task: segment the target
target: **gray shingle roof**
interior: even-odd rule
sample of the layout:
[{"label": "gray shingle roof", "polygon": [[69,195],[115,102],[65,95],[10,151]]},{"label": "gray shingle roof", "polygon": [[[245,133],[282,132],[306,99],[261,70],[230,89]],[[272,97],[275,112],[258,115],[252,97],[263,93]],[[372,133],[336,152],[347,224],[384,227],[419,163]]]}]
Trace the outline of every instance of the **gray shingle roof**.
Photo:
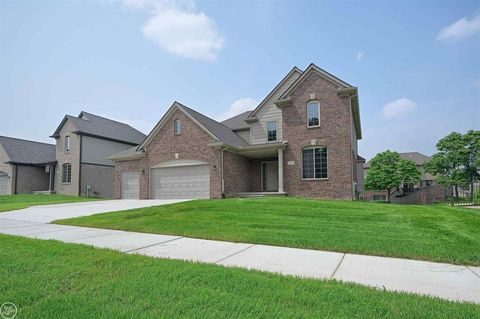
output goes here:
[{"label": "gray shingle roof", "polygon": [[[421,166],[427,162],[431,160],[431,157],[425,155],[418,152],[407,152],[403,153],[399,153],[400,157],[407,160],[412,160],[416,165]],[[364,168],[369,168],[370,166],[371,160],[369,160],[364,166]]]},{"label": "gray shingle roof", "polygon": [[245,147],[250,145],[247,142],[225,125],[214,120],[200,113],[177,102],[182,109],[189,114],[197,121],[221,141],[229,145],[237,147]]},{"label": "gray shingle roof", "polygon": [[232,130],[236,130],[249,129],[250,127],[248,123],[244,121],[252,111],[247,111],[240,114],[220,122],[230,128]]},{"label": "gray shingle roof", "polygon": [[51,144],[20,139],[10,137],[0,136],[0,143],[5,150],[11,162],[17,163],[28,164],[42,164],[56,161],[56,146]]},{"label": "gray shingle roof", "polygon": [[78,117],[67,115],[55,132],[53,136],[57,136],[66,118],[70,120],[78,130],[78,132],[115,140],[132,144],[141,144],[144,139],[145,139],[146,135],[130,126],[127,124],[82,111]]}]

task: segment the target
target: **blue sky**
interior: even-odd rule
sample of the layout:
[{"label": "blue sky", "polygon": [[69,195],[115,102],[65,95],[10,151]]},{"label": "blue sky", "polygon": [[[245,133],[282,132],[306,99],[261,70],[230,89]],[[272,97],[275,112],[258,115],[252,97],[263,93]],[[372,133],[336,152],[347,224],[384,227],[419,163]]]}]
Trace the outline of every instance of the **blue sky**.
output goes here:
[{"label": "blue sky", "polygon": [[387,2],[255,1],[173,1],[127,0],[123,1],[0,1],[0,107],[7,120],[0,125],[0,135],[53,142],[50,136],[65,114],[77,115],[83,110],[125,121],[146,133],[160,118],[173,101],[177,100],[217,119],[254,107],[255,101],[261,101],[294,65],[304,69],[312,62],[359,88],[363,139],[359,144],[361,155],[370,158],[381,150],[419,151],[431,156],[437,140],[452,131],[464,132],[469,129],[480,129],[480,1]]}]

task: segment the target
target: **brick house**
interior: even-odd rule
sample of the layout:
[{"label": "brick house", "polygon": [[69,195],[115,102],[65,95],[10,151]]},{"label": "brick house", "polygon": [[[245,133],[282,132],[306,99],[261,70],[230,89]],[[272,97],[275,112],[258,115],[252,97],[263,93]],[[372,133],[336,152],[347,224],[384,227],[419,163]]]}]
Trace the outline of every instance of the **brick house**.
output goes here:
[{"label": "brick house", "polygon": [[284,77],[254,110],[240,114],[222,122],[218,122],[178,102],[173,104],[139,147],[133,147],[110,157],[115,163],[115,198],[218,198],[263,193],[321,198],[355,199],[357,190],[357,181],[364,171],[360,169],[362,158],[358,156],[357,141],[361,136],[358,93],[356,88],[312,64],[304,71],[295,67]]}]

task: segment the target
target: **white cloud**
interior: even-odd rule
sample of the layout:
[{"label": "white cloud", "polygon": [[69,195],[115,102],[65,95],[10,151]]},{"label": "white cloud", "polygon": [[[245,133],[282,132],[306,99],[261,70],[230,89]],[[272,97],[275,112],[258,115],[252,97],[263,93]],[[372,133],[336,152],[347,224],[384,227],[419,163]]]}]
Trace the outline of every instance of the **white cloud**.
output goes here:
[{"label": "white cloud", "polygon": [[356,60],[362,60],[365,53],[364,51],[359,51],[356,56]]},{"label": "white cloud", "polygon": [[401,98],[386,104],[383,108],[382,113],[383,117],[387,118],[391,118],[404,115],[405,114],[411,111],[416,108],[417,104],[413,101],[407,98]]},{"label": "white cloud", "polygon": [[242,98],[235,101],[229,106],[228,110],[218,117],[219,120],[224,120],[237,115],[241,113],[249,110],[253,110],[258,104],[258,101],[249,97],[245,98]]},{"label": "white cloud", "polygon": [[458,20],[452,24],[442,29],[438,34],[436,39],[446,41],[454,41],[464,39],[475,35],[476,34],[480,33],[480,13],[476,12],[472,18],[463,17]]},{"label": "white cloud", "polygon": [[124,0],[125,6],[146,10],[152,15],[142,27],[142,32],[145,37],[158,45],[166,51],[190,59],[213,60],[217,57],[218,51],[222,49],[224,40],[220,34],[213,20],[203,13],[196,10],[194,1],[166,0]]}]

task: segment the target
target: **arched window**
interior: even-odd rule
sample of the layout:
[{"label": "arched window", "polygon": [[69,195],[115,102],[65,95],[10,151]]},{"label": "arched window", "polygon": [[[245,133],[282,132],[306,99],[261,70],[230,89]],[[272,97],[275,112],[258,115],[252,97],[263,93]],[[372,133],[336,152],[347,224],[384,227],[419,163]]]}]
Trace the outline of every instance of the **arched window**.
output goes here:
[{"label": "arched window", "polygon": [[311,101],[307,103],[307,126],[310,127],[315,127],[320,126],[320,105],[319,101]]},{"label": "arched window", "polygon": [[64,143],[64,148],[65,152],[69,152],[70,150],[70,136],[67,135],[65,138]]}]

